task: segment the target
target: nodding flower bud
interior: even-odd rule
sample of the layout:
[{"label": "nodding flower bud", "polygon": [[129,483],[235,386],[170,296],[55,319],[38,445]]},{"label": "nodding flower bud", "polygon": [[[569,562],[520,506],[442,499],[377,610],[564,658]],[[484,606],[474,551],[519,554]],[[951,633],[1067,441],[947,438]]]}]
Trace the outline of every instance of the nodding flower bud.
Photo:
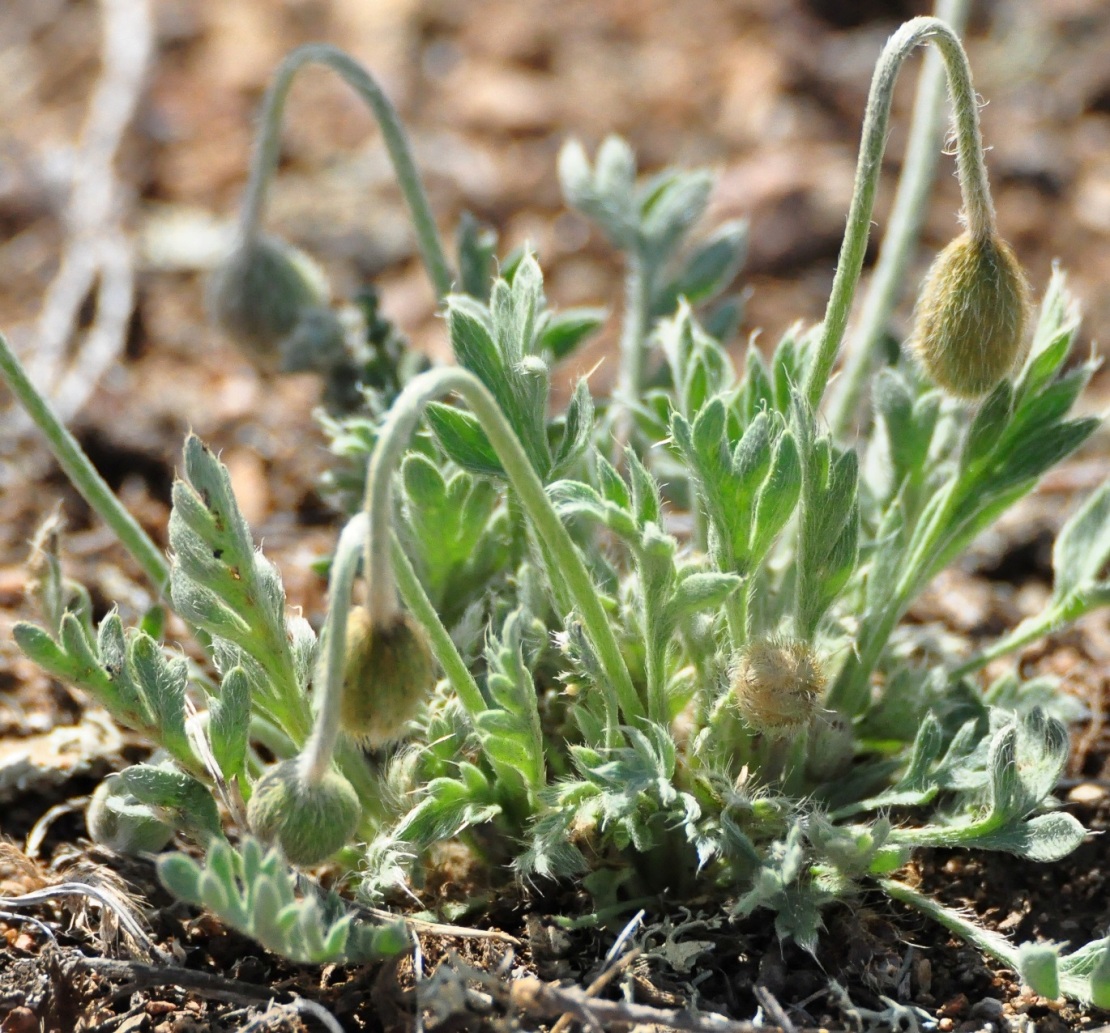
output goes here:
[{"label": "nodding flower bud", "polygon": [[329,768],[318,783],[306,781],[297,760],[285,760],[267,771],[255,785],[247,810],[248,822],[253,833],[264,841],[276,843],[290,863],[301,866],[313,865],[326,860],[349,842],[357,830],[361,814],[361,806],[355,790],[344,776]]},{"label": "nodding flower bud", "polygon": [[[261,370],[291,372],[325,366],[344,350],[342,325],[328,306],[329,290],[323,271],[304,252],[275,238],[262,237],[242,242],[212,278],[207,296],[213,318]],[[319,358],[305,358],[308,350],[319,353]]]},{"label": "nodding flower bud", "polygon": [[1004,240],[992,234],[977,237],[964,232],[939,253],[925,279],[915,312],[915,324],[909,346],[931,380],[946,391],[959,398],[974,399],[987,394],[1018,366],[1027,353],[1026,327],[1029,304],[1029,287],[1017,258]]},{"label": "nodding flower bud", "polygon": [[121,779],[113,777],[102,782],[94,792],[86,809],[86,825],[90,836],[96,843],[126,855],[160,852],[170,842],[175,830],[159,818],[152,807],[138,801],[129,791]]},{"label": "nodding flower bud", "polygon": [[746,721],[756,731],[778,736],[799,732],[805,727],[816,710],[825,684],[825,675],[811,646],[802,641],[778,637],[754,639],[741,652],[732,670],[731,687]]},{"label": "nodding flower bud", "polygon": [[435,684],[435,664],[422,630],[408,614],[400,613],[385,627],[375,627],[365,607],[353,607],[348,615],[346,660],[340,712],[340,728],[350,737],[373,748],[379,747],[399,737],[405,726],[415,715]]}]

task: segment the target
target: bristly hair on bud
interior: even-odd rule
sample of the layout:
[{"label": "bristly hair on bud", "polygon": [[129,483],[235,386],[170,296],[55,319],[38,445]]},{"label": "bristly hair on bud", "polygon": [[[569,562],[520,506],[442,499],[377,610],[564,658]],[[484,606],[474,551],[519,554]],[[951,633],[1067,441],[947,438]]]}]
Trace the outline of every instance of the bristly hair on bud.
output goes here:
[{"label": "bristly hair on bud", "polygon": [[158,853],[173,839],[174,829],[159,819],[153,808],[140,802],[131,795],[122,779],[110,777],[102,782],[94,792],[86,809],[86,824],[90,837],[97,843],[126,855],[137,855],[143,853]]},{"label": "bristly hair on bud", "polygon": [[291,245],[274,237],[258,237],[241,242],[223,265],[216,271],[208,287],[208,303],[213,318],[258,367],[267,372],[294,372],[311,368],[326,368],[344,348],[342,326],[328,305],[330,291],[323,272],[310,257]]},{"label": "bristly hair on bud", "polygon": [[827,679],[813,648],[805,641],[773,636],[752,640],[741,651],[732,669],[731,689],[746,721],[754,730],[775,736],[781,736],[799,732],[804,729],[817,709]]},{"label": "bristly hair on bud", "polygon": [[336,770],[328,768],[318,782],[310,782],[304,777],[299,760],[284,760],[267,771],[255,785],[247,810],[248,822],[253,833],[260,839],[278,845],[290,864],[301,866],[317,864],[326,860],[351,841],[357,830],[362,811],[357,793],[349,781]]},{"label": "bristly hair on bud", "polygon": [[435,664],[422,629],[407,613],[399,612],[384,627],[375,627],[368,609],[353,606],[347,620],[347,647],[340,715],[340,727],[346,735],[374,749],[400,737],[407,724],[417,713],[435,684]]},{"label": "bristly hair on bud", "polygon": [[1023,271],[1011,248],[996,233],[974,234],[964,232],[939,253],[927,275],[916,307],[914,327],[909,346],[930,379],[947,392],[962,399],[976,399],[988,393],[1016,368],[1027,354],[1026,329],[1030,291]]}]

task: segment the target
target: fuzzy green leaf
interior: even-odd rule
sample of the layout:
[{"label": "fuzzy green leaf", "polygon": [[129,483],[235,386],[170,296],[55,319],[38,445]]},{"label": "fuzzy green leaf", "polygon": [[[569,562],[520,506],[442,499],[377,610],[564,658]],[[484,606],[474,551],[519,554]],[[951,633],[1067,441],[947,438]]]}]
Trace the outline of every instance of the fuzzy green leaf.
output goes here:
[{"label": "fuzzy green leaf", "polygon": [[274,851],[263,855],[256,841],[246,836],[238,853],[223,839],[212,839],[203,866],[181,854],[166,855],[158,860],[158,874],[164,886],[176,897],[211,911],[224,923],[259,942],[263,947],[295,962],[309,964],[367,962],[396,954],[406,946],[407,938],[400,923],[378,927],[355,919],[333,893],[325,898],[311,892],[299,898],[293,874]]},{"label": "fuzzy green leaf", "polygon": [[1032,861],[1051,862],[1059,860],[1073,852],[1083,841],[1087,833],[1082,824],[1072,815],[1062,812],[1054,812],[1035,816],[1025,821],[1018,821],[989,833],[977,836],[967,844],[979,849],[1003,851]]},{"label": "fuzzy green leaf", "polygon": [[188,679],[188,665],[184,658],[167,659],[161,647],[147,635],[139,633],[130,641],[129,660],[135,683],[140,687],[159,732],[162,745],[174,756],[186,762],[192,759],[193,751],[185,732],[185,692]]},{"label": "fuzzy green leaf", "polygon": [[505,474],[498,457],[476,418],[470,414],[454,407],[432,402],[425,409],[428,422],[440,445],[452,460],[473,473],[503,478]]},{"label": "fuzzy green leaf", "polygon": [[1110,560],[1110,482],[1096,490],[1067,522],[1057,537],[1053,552],[1054,583],[1053,595],[1057,603],[1091,586],[1103,575]]},{"label": "fuzzy green leaf", "polygon": [[541,352],[549,354],[554,361],[559,361],[568,356],[603,325],[608,316],[608,309],[580,307],[567,309],[551,315],[544,326],[538,338],[538,345]]},{"label": "fuzzy green leaf", "polygon": [[460,214],[456,237],[456,243],[459,271],[459,281],[462,291],[482,301],[487,299],[494,272],[496,260],[497,234],[489,227],[481,223],[467,210]]},{"label": "fuzzy green leaf", "polygon": [[243,776],[248,743],[250,716],[250,687],[247,675],[242,667],[236,665],[222,679],[219,695],[210,700],[208,731],[211,749],[224,777],[229,780]]},{"label": "fuzzy green leaf", "polygon": [[120,776],[128,791],[140,802],[162,809],[171,815],[173,824],[195,830],[207,837],[221,837],[220,817],[215,802],[208,788],[192,777],[176,770],[139,763],[127,769]]},{"label": "fuzzy green leaf", "polygon": [[694,249],[684,263],[680,273],[655,295],[655,315],[663,315],[674,311],[681,297],[693,304],[710,300],[726,289],[735,278],[745,259],[748,243],[748,225],[746,220],[734,220],[724,223]]}]

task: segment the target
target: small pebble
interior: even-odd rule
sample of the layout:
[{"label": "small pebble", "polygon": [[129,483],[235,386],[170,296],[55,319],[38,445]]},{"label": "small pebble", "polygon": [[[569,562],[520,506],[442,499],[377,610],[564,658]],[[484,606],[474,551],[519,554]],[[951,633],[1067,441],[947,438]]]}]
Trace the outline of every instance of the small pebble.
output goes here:
[{"label": "small pebble", "polygon": [[971,1007],[971,1016],[979,1017],[990,1020],[997,1019],[1002,1015],[1003,1009],[1003,1004],[999,999],[988,997],[981,1000]]},{"label": "small pebble", "polygon": [[20,1006],[13,1009],[5,1016],[3,1025],[4,1033],[39,1033],[42,1027],[37,1016],[30,1008]]},{"label": "small pebble", "polygon": [[938,1016],[944,1018],[961,1016],[967,1012],[969,1003],[966,994],[960,993],[943,1004],[938,1010]]}]

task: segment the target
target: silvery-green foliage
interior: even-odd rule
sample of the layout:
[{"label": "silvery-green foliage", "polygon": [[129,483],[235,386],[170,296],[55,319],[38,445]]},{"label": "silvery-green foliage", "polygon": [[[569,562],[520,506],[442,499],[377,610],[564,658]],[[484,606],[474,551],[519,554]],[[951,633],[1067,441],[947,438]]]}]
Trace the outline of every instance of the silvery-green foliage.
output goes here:
[{"label": "silvery-green foliage", "polygon": [[254,838],[245,837],[238,851],[221,838],[212,842],[202,864],[179,852],[160,859],[158,867],[161,881],[180,899],[208,909],[222,921],[275,953],[304,964],[357,963],[393,955],[407,948],[410,940],[402,924],[376,925],[357,917],[334,892],[325,896],[310,886],[302,891],[279,853],[266,849]]},{"label": "silvery-green foliage", "polygon": [[119,614],[113,609],[103,618],[95,635],[80,615],[67,611],[61,619],[57,640],[35,625],[20,623],[14,627],[15,640],[25,654],[53,676],[84,689],[121,724],[149,737],[189,769],[201,766],[186,732],[185,691],[188,675],[185,658],[167,656],[163,648],[144,632],[125,628]]},{"label": "silvery-green foliage", "polygon": [[[559,175],[566,201],[597,224],[615,247],[627,253],[641,268],[650,285],[647,310],[654,319],[670,315],[684,299],[692,304],[712,303],[730,287],[746,256],[748,239],[747,224],[739,220],[727,222],[680,254],[680,249],[705,212],[714,181],[706,170],[670,170],[638,181],[636,174],[636,158],[625,140],[611,135],[601,144],[592,167],[583,146],[576,140],[567,141],[559,155]],[[732,336],[741,316],[741,299],[737,295],[722,302],[708,317],[713,336],[721,340]]]},{"label": "silvery-green foliage", "polygon": [[461,469],[443,468],[432,456],[414,451],[407,456],[401,468],[403,491],[398,531],[430,597],[448,627],[454,627],[464,616],[468,608],[486,596],[492,580],[503,576],[508,561],[504,524],[508,517],[494,482]]},{"label": "silvery-green foliage", "polygon": [[[496,399],[524,447],[538,475],[545,481],[557,476],[583,453],[593,427],[593,403],[584,381],[574,393],[564,415],[555,427],[549,428],[547,417],[551,350],[545,346],[545,335],[552,322],[544,297],[542,273],[534,257],[527,253],[515,268],[511,280],[495,279],[487,305],[465,295],[451,295],[447,300],[447,321],[455,357],[460,365],[476,374]],[[502,475],[501,464],[474,417],[460,409],[438,404],[428,407],[429,422],[446,454],[461,466],[479,474]]]},{"label": "silvery-green foliage", "polygon": [[[428,404],[396,467],[389,521],[412,575],[398,580],[410,618],[425,630],[445,674],[411,724],[412,739],[368,761],[346,740],[330,755],[362,805],[358,831],[337,857],[359,868],[347,883],[379,903],[420,890],[439,846],[457,840],[497,881],[579,879],[599,912],[614,913],[631,900],[708,898],[737,917],[770,911],[779,935],[817,952],[824,908],[875,887],[912,904],[1015,966],[1039,990],[1110,1001],[1110,950],[1102,940],[1063,957],[1054,945],[1015,947],[890,877],[923,847],[969,847],[1048,863],[1072,851],[1086,833],[1052,798],[1067,756],[1067,722],[1079,713],[1051,681],[1004,674],[983,688],[973,674],[986,663],[1110,601],[1110,488],[1095,490],[1065,525],[1054,548],[1054,589],[1045,611],[970,659],[901,620],[931,578],[1095,431],[1097,419],[1069,415],[1094,365],[1068,366],[1078,319],[1061,275],[1052,278],[1025,367],[973,407],[946,398],[904,360],[887,364],[872,381],[873,418],[859,443],[833,437],[806,386],[820,335],[794,326],[766,356],[752,342],[740,367],[723,344],[737,321],[739,299],[725,297],[746,251],[746,227],[733,222],[692,241],[712,186],[705,172],[669,172],[639,180],[631,148],[614,136],[591,162],[577,143],[564,147],[558,168],[568,202],[596,222],[629,261],[625,354],[651,348],[625,397],[597,400],[583,377],[554,412],[552,368],[601,324],[605,311],[548,307],[539,261],[524,248],[497,262],[497,239],[469,219],[459,226],[457,283],[442,303],[455,360],[492,398],[507,431],[452,400]],[[17,626],[18,645],[50,673],[82,688],[168,756],[122,773],[126,802],[205,845],[203,865],[179,853],[159,863],[169,889],[277,952],[305,962],[366,960],[402,949],[398,928],[372,926],[299,885],[281,858],[245,836],[238,851],[223,837],[275,757],[288,763],[308,741],[322,697],[314,625],[288,612],[279,572],[257,549],[218,457],[190,435],[170,521],[172,605],[196,633],[215,673],[201,673],[161,643],[153,621],[128,631],[114,610],[94,630],[87,605],[64,589],[59,566],[46,564],[43,595],[49,630]],[[330,483],[350,510],[362,504],[366,465],[417,367],[375,305],[368,308],[366,354],[351,356],[352,384],[329,380],[327,429],[337,464]],[[733,682],[756,644],[766,653],[812,657],[814,709],[782,736],[742,712]],[[591,592],[574,591],[569,574],[580,567]],[[190,696],[208,712],[187,720]],[[515,471],[505,434],[521,448]],[[771,680],[771,694],[797,687]]]},{"label": "silvery-green foliage", "polygon": [[228,670],[238,657],[256,696],[270,708],[274,717],[283,725],[303,719],[305,711],[305,671],[311,664],[311,633],[307,625],[299,625],[291,636],[285,617],[285,595],[278,572],[255,546],[251,533],[237,505],[226,468],[199,439],[191,435],[185,440],[185,477],[174,483],[169,535],[174,561],[170,590],[175,608],[190,624],[212,636],[218,657],[227,661]]}]

